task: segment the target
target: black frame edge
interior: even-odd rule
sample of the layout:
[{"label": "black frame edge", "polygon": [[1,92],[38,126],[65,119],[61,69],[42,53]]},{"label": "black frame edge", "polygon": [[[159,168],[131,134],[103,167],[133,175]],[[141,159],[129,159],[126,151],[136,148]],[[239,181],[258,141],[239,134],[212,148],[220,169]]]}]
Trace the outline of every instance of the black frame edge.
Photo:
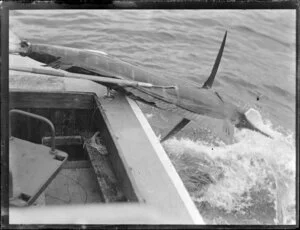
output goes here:
[{"label": "black frame edge", "polygon": [[8,222],[9,203],[8,190],[8,173],[9,167],[8,144],[9,140],[8,133],[9,122],[8,118],[9,102],[9,94],[8,90],[9,86],[8,75],[9,62],[8,58],[9,40],[8,42],[9,36],[9,29],[8,31],[9,23],[9,15],[8,17],[9,12],[7,7],[3,7],[1,10],[1,227],[7,226]]}]

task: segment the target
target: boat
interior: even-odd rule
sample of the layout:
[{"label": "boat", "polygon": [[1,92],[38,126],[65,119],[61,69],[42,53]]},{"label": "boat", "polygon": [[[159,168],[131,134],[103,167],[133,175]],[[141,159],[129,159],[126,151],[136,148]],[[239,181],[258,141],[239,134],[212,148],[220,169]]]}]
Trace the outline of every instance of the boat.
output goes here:
[{"label": "boat", "polygon": [[[142,112],[135,101],[120,93],[115,92],[113,97],[106,97],[106,88],[94,82],[86,80],[62,78],[22,72],[10,71],[9,75],[10,142],[9,146],[10,166],[10,197],[9,224],[195,224],[204,224],[201,216],[171,162]],[[25,57],[10,55],[10,63],[20,66],[38,67],[42,64]]]}]

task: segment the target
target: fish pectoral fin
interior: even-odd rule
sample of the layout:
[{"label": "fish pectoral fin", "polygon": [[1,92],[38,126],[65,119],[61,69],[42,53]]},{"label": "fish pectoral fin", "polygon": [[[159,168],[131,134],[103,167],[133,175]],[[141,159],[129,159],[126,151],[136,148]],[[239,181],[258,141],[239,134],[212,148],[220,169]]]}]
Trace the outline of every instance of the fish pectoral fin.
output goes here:
[{"label": "fish pectoral fin", "polygon": [[74,65],[70,63],[66,63],[62,61],[61,57],[58,57],[56,60],[48,64],[42,66],[49,67],[51,67],[57,69],[66,70],[72,67]]},{"label": "fish pectoral fin", "polygon": [[233,142],[234,131],[234,127],[230,122],[229,120],[224,120],[223,123],[222,127],[222,131],[220,135],[221,139],[227,144],[232,144]]},{"label": "fish pectoral fin", "polygon": [[66,70],[74,66],[71,64],[64,63],[60,64],[60,67],[58,67],[62,70]]},{"label": "fish pectoral fin", "polygon": [[186,126],[186,125],[191,121],[185,118],[183,118],[177,125],[162,138],[160,142],[162,143],[163,142],[173,136]]}]

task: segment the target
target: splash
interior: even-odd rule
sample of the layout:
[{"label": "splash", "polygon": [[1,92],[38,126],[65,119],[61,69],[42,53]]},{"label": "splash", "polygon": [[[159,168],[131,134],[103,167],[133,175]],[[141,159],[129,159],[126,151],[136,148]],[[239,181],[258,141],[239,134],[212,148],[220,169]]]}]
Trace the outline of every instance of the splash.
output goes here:
[{"label": "splash", "polygon": [[146,113],[145,115],[147,119],[149,119],[153,118],[153,114],[151,113]]},{"label": "splash", "polygon": [[271,135],[274,139],[267,138],[258,133],[246,130],[236,130],[235,135],[235,143],[231,145],[225,145],[221,142],[216,146],[215,144],[203,141],[192,141],[188,139],[172,139],[164,143],[164,147],[196,204],[201,214],[206,216],[212,223],[224,223],[243,224],[247,223],[262,224],[295,224],[295,171],[296,167],[295,162],[295,139],[294,134],[284,135],[273,128],[271,121],[263,121],[258,111],[254,110],[249,110],[248,115],[252,122],[264,131]]}]

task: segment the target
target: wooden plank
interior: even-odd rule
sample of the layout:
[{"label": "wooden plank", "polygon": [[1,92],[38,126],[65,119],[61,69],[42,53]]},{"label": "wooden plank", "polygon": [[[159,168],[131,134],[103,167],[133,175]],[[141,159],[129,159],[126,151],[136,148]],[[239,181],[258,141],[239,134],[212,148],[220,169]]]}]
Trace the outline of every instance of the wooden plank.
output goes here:
[{"label": "wooden plank", "polygon": [[[55,136],[55,144],[56,146],[67,145],[82,145],[83,143],[82,137],[80,136]],[[52,141],[52,137],[43,137],[42,140],[42,144],[44,145],[51,146]]]},{"label": "wooden plank", "polygon": [[25,201],[30,205],[33,203],[40,194],[47,186],[56,175],[59,171],[61,167],[66,160],[68,155],[61,151],[57,150],[55,157],[49,153],[50,148],[45,146],[36,144],[16,138],[12,137],[9,144],[9,155],[10,159],[9,163],[10,171],[12,172],[13,180],[13,196],[17,196],[19,194],[23,194],[27,197]]},{"label": "wooden plank", "polygon": [[[95,93],[97,96],[101,97],[106,94],[106,87],[103,86],[95,82],[88,80],[69,78],[50,77],[45,75],[27,73],[23,72],[9,71],[9,89],[11,90],[16,89],[20,91],[30,91],[55,92],[91,92]],[[36,61],[28,57],[22,57],[18,55],[9,55],[9,63],[21,67],[32,67],[37,68],[41,67],[42,63]],[[41,68],[50,70],[53,68],[44,66]]]},{"label": "wooden plank", "polygon": [[[107,225],[142,225],[158,225],[174,223],[175,224],[181,224],[178,219],[169,217],[166,213],[162,213],[161,211],[149,206],[136,203],[116,203],[112,204],[103,204],[95,205],[97,204],[81,205],[55,205],[43,207],[22,209],[18,208],[9,208],[9,224],[21,224],[26,225],[31,224],[48,225],[46,224],[59,225],[69,225],[74,226],[74,224],[86,226],[87,224],[92,225],[99,225],[104,228],[108,228],[111,226],[104,226]],[[116,226],[115,229],[120,228]],[[120,226],[121,229],[124,226]],[[135,227],[139,229],[139,226]]]},{"label": "wooden plank", "polygon": [[92,166],[91,167],[91,162],[87,160],[81,160],[77,161],[66,161],[66,162],[63,166],[62,168],[67,169],[82,168],[91,168]]},{"label": "wooden plank", "polygon": [[[177,204],[174,204],[177,208],[182,209],[183,212],[187,212],[189,216],[194,224],[205,224],[202,217],[197,208],[181,179],[175,169],[171,161],[161,145],[160,141],[155,134],[150,125],[135,101],[134,101],[129,98],[125,98],[134,112],[136,117],[140,123],[142,128],[148,139],[154,151],[155,156],[152,158],[158,158],[157,166],[163,170],[169,179],[170,186],[173,187],[172,189],[174,197],[172,198],[167,196],[166,199],[171,199],[169,202],[176,196],[178,196]],[[141,164],[136,169],[138,173],[145,165]],[[174,213],[169,212],[170,215],[175,215],[177,219],[177,215]],[[186,220],[182,220],[182,223],[186,223]],[[149,170],[156,170],[154,167]],[[157,206],[158,208],[162,208],[161,206]]]},{"label": "wooden plank", "polygon": [[9,98],[10,96],[10,108],[45,108],[68,109],[92,109],[94,105],[93,102],[93,93],[71,93],[63,92],[65,93],[59,92],[30,92],[10,91]]},{"label": "wooden plank", "polygon": [[[102,113],[110,134],[113,140],[111,143],[115,143],[120,158],[126,170],[126,173],[130,180],[134,190],[138,192],[138,196],[139,202],[144,202],[155,207],[168,214],[177,218],[182,223],[188,224],[199,223],[204,223],[195,205],[191,199],[180,178],[152,130],[149,124],[136,104],[135,107],[128,102],[126,98],[117,94],[113,100],[99,98],[98,105]],[[113,159],[116,153],[112,152],[111,159]],[[123,172],[118,174],[121,178]],[[117,166],[114,170],[119,171]]]},{"label": "wooden plank", "polygon": [[62,168],[61,170],[49,185],[45,191],[45,197],[46,204],[49,208],[51,205],[66,205],[65,208],[69,204],[81,204],[102,203],[102,200],[96,178],[92,168],[72,168],[68,169]]},{"label": "wooden plank", "polygon": [[107,150],[105,146],[101,146],[104,148],[102,148],[103,152],[102,153],[97,150],[93,147],[87,142],[86,141],[85,147],[88,153],[92,165],[97,178],[98,183],[101,191],[104,202],[108,203],[109,202],[125,201],[127,200],[120,188],[119,184],[111,168],[110,162],[109,161],[107,155],[103,155],[103,154],[107,154]]},{"label": "wooden plank", "polygon": [[110,127],[110,124],[107,119],[105,113],[105,109],[101,107],[100,102],[95,95],[94,100],[98,107],[98,111],[95,114],[96,122],[94,126],[101,131],[101,135],[105,142],[107,149],[109,149],[109,154],[108,158],[111,163],[113,170],[120,184],[121,188],[127,199],[131,202],[136,202],[140,201],[143,202],[143,199],[137,187],[133,185],[134,181],[130,179],[130,169],[125,166],[122,158],[122,154],[119,154],[120,148],[114,140],[113,135],[114,135]]}]

